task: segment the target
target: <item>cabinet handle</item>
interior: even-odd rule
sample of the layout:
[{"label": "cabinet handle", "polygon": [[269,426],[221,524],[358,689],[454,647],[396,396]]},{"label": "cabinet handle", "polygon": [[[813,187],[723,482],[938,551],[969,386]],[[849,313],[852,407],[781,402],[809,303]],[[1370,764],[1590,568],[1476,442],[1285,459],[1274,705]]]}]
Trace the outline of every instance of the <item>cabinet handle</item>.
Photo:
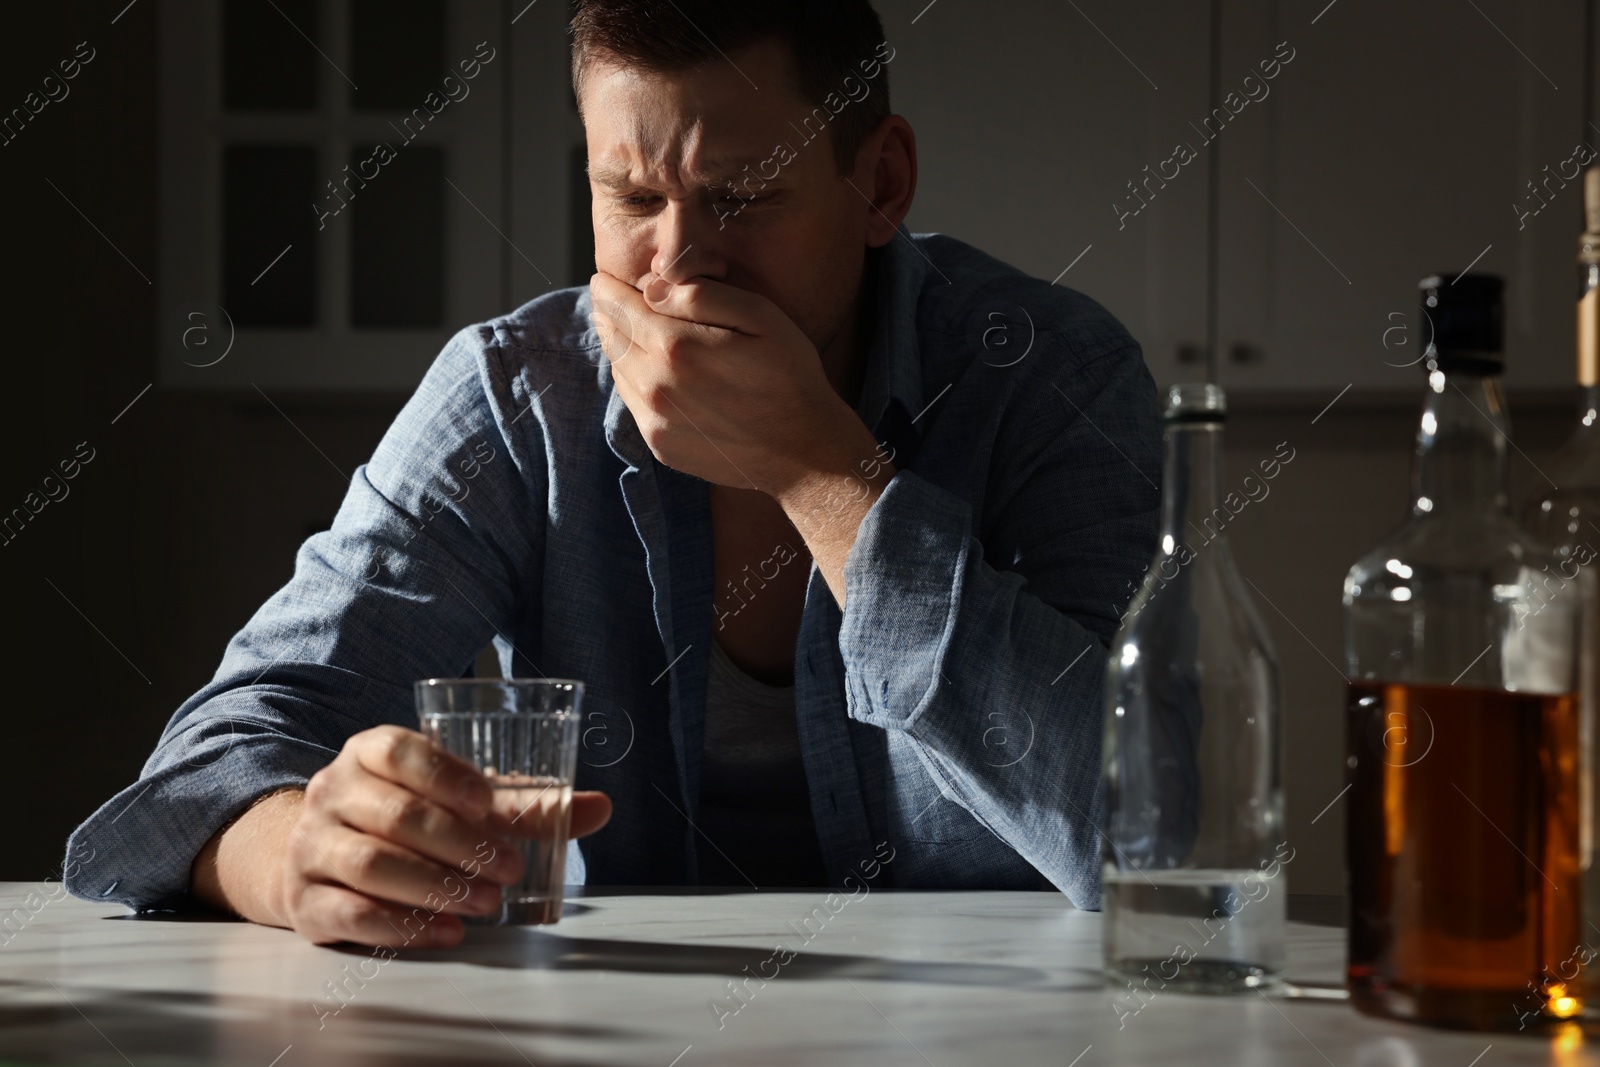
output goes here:
[{"label": "cabinet handle", "polygon": [[1243,343],[1235,343],[1230,348],[1229,353],[1231,362],[1238,364],[1251,364],[1263,362],[1265,358],[1264,350],[1260,346]]},{"label": "cabinet handle", "polygon": [[1177,362],[1184,364],[1194,364],[1204,362],[1204,347],[1194,343],[1185,343],[1177,345],[1176,356]]}]

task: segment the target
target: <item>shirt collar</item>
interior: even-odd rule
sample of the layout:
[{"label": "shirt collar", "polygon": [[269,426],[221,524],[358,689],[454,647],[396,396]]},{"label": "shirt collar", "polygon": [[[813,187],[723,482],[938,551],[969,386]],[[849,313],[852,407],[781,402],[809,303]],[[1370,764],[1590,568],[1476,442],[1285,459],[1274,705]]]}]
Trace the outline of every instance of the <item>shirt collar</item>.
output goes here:
[{"label": "shirt collar", "polygon": [[880,441],[886,441],[897,450],[913,449],[920,439],[913,421],[923,409],[922,367],[917,327],[917,308],[930,265],[902,224],[893,239],[877,251],[876,276],[869,295],[873,322],[857,413]]}]

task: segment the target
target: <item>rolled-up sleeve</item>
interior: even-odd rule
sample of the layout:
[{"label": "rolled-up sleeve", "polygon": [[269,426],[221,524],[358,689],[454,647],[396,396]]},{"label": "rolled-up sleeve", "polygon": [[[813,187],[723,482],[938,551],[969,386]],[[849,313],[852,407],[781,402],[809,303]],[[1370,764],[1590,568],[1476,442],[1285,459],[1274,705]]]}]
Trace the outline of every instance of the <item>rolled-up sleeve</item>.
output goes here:
[{"label": "rolled-up sleeve", "polygon": [[313,535],[299,548],[293,575],[232,638],[214,678],[177,708],[137,781],[100,806],[69,838],[64,869],[67,890],[81,898],[152,910],[188,904],[192,860],[215,832],[259,797],[278,788],[301,786],[360,730],[386,723],[415,726],[410,683],[419,677],[460,676],[492,634],[505,631],[524,597],[542,541],[546,468],[538,433],[516,433],[505,415],[519,401],[489,329],[474,326],[457,334],[445,347],[366,463],[356,469],[330,529]]},{"label": "rolled-up sleeve", "polygon": [[846,597],[840,636],[849,712],[853,719],[905,734],[939,787],[1083,908],[1098,908],[1101,745],[1105,656],[1121,612],[1154,553],[1158,528],[1161,434],[1153,382],[1137,347],[1124,345],[1027,390],[1033,399],[1016,432],[998,442],[981,516],[968,501],[911,470],[898,471],[861,524],[845,568]]}]

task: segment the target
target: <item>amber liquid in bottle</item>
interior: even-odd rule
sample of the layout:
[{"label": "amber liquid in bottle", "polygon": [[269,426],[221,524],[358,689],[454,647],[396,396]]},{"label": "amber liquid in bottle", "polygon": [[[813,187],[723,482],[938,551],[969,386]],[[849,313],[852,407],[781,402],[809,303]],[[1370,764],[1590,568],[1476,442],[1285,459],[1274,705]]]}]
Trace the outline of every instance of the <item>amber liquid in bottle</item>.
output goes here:
[{"label": "amber liquid in bottle", "polygon": [[1512,518],[1508,491],[1510,429],[1500,377],[1504,367],[1504,283],[1494,275],[1432,274],[1419,285],[1424,321],[1433,332],[1425,353],[1426,385],[1413,465],[1411,514],[1402,526],[1354,564],[1345,580],[1347,676],[1347,866],[1350,912],[1347,982],[1354,1007],[1365,1013],[1452,1027],[1528,1033],[1570,1027],[1584,1008],[1583,969],[1590,951],[1582,932],[1582,780],[1578,605],[1575,587],[1552,576],[1560,557]]},{"label": "amber liquid in bottle", "polygon": [[1348,844],[1351,923],[1347,980],[1355,1006],[1366,1013],[1424,1020],[1438,1025],[1537,1032],[1579,1013],[1579,898],[1582,875],[1577,848],[1579,819],[1578,710],[1576,695],[1541,695],[1443,686],[1360,682],[1350,684],[1347,714]]}]

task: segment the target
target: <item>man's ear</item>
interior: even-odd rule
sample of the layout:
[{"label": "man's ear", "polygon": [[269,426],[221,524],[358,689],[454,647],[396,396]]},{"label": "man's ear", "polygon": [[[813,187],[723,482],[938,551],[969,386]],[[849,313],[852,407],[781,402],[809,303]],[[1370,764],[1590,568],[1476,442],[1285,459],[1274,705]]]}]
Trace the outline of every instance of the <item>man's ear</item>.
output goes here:
[{"label": "man's ear", "polygon": [[900,115],[889,115],[863,143],[858,153],[853,184],[871,203],[861,205],[866,214],[867,246],[880,247],[889,243],[910,210],[914,197],[917,175],[917,163],[915,134],[908,121]]}]

